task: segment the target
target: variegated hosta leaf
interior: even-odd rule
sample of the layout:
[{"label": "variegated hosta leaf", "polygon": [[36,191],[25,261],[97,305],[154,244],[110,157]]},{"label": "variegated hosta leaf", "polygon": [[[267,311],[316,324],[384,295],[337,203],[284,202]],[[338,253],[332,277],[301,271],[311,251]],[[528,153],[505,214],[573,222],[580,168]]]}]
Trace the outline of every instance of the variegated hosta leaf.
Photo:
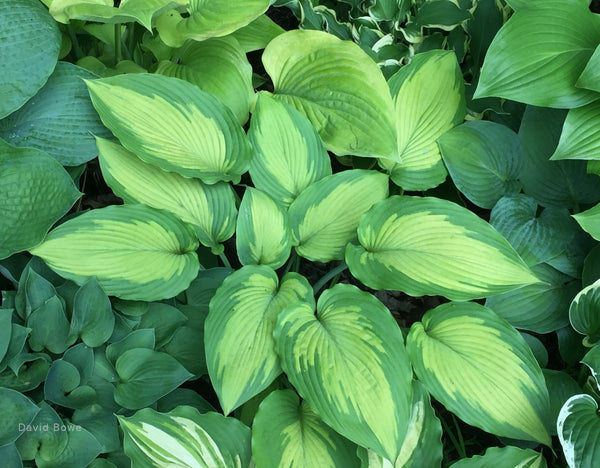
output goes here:
[{"label": "variegated hosta leaf", "polygon": [[592,397],[586,394],[572,396],[563,406],[559,414],[557,422],[557,431],[567,463],[570,468],[593,468],[597,467],[600,454],[600,419],[598,415],[598,405]]},{"label": "variegated hosta leaf", "polygon": [[146,162],[157,166],[166,171],[179,173],[185,177],[197,177],[210,184],[220,181],[230,181],[239,182],[240,176],[248,169],[251,152],[244,131],[231,111],[214,96],[185,81],[161,75],[141,74],[127,74],[99,80],[86,81],[93,103],[103,122],[119,139],[123,146]]},{"label": "variegated hosta leaf", "polygon": [[142,205],[119,205],[92,210],[65,222],[50,232],[43,243],[29,251],[33,254],[40,257],[58,274],[81,285],[94,275],[107,295],[113,295],[125,299],[151,301],[173,297],[183,291],[197,275],[199,266],[195,251],[198,244],[192,230],[172,214]]},{"label": "variegated hosta leaf", "polygon": [[270,195],[287,208],[301,192],[311,184],[332,173],[329,156],[318,134],[308,119],[290,105],[261,92],[258,98],[252,117],[248,135],[252,144],[254,152],[249,171],[254,185]]},{"label": "variegated hosta leaf", "polygon": [[273,80],[276,97],[289,103],[306,115],[318,131],[328,149],[338,155],[350,155],[387,158],[400,161],[397,148],[394,109],[388,86],[377,64],[356,44],[350,41],[342,41],[333,35],[321,31],[309,30],[292,30],[273,39],[265,49],[262,58],[265,69]]},{"label": "variegated hosta leaf", "polygon": [[376,289],[400,290],[412,296],[441,295],[453,300],[467,300],[497,294],[539,281],[506,240],[487,223],[470,211],[449,201],[430,197],[394,196],[378,203],[361,218],[358,230],[359,246],[349,244],[346,249],[346,261],[353,275],[367,286]]},{"label": "variegated hosta leaf", "polygon": [[196,468],[248,468],[250,461],[250,429],[239,421],[213,412],[201,414],[193,407],[180,406],[165,414],[157,412],[149,408],[142,409],[129,417],[117,416],[121,427],[125,435],[123,444],[125,453],[132,461],[132,468],[145,468],[150,466],[163,467]]},{"label": "variegated hosta leaf", "polygon": [[261,404],[253,422],[252,431],[252,449],[253,457],[258,467],[265,468],[293,467],[300,468],[330,467],[359,468],[360,462],[356,454],[357,446],[338,434],[323,422],[319,416],[314,413],[306,400],[301,403],[293,390],[275,390]]},{"label": "variegated hosta leaf", "polygon": [[386,198],[388,194],[388,179],[386,175],[376,171],[355,169],[345,171],[328,176],[312,184],[298,196],[289,209],[289,217],[297,253],[302,256],[314,261],[326,262],[343,258],[345,245],[356,239],[356,232],[361,216],[376,203]]},{"label": "variegated hosta leaf", "polygon": [[166,172],[151,164],[146,163],[120,145],[111,141],[97,138],[100,165],[105,180],[117,196],[121,197],[127,203],[143,203],[154,208],[167,210],[178,216],[183,221],[192,225],[200,241],[218,254],[224,249],[220,244],[231,237],[234,233],[237,211],[235,205],[235,197],[230,185],[222,181],[210,186],[197,179],[187,178],[173,172]]},{"label": "variegated hosta leaf", "polygon": [[530,449],[523,449],[511,446],[504,447],[492,447],[487,449],[484,455],[479,455],[468,458],[462,459],[451,465],[451,468],[479,468],[484,467],[507,468],[546,468],[547,464],[542,454]]},{"label": "variegated hosta leaf", "polygon": [[360,445],[371,449],[389,459],[395,459],[399,454],[410,418],[412,393],[411,386],[412,373],[399,328],[386,307],[373,296],[353,286],[340,284],[322,293],[319,299],[316,316],[310,304],[300,303],[288,307],[279,315],[274,335],[283,370],[300,395],[310,403],[311,407],[325,422],[339,433]]},{"label": "variegated hosta leaf", "polygon": [[202,41],[212,37],[220,37],[231,33],[242,27],[247,25],[261,15],[266,12],[270,4],[270,0],[237,0],[233,3],[216,0],[189,0],[189,16],[184,18],[177,10],[170,11],[157,18],[156,26],[162,40],[171,47],[181,47],[186,40],[191,39],[198,41]]},{"label": "variegated hosta leaf", "polygon": [[160,61],[156,73],[183,79],[196,85],[203,90],[216,96],[235,114],[240,124],[244,125],[248,119],[249,108],[254,95],[252,83],[252,69],[244,51],[236,40],[230,37],[214,38],[201,42],[190,41],[183,46],[170,61]]},{"label": "variegated hosta leaf", "polygon": [[236,230],[236,244],[238,256],[242,265],[250,265],[254,264],[271,266],[274,270],[281,267],[289,257],[291,249],[291,232],[287,212],[268,195],[260,190],[251,187],[247,187],[241,203]]},{"label": "variegated hosta leaf", "polygon": [[277,275],[269,266],[244,266],[228,276],[219,288],[210,303],[210,311],[205,323],[205,349],[209,374],[225,414],[229,414],[233,410],[266,388],[282,372],[275,348],[273,333],[278,314],[286,307],[299,302],[307,304],[307,307],[314,307],[314,300],[311,286],[305,278],[296,273],[287,273],[279,284]]},{"label": "variegated hosta leaf", "polygon": [[467,423],[499,436],[541,442],[549,446],[550,438],[546,425],[549,421],[550,411],[549,397],[542,372],[530,348],[521,335],[504,320],[491,310],[476,303],[446,303],[426,313],[421,322],[413,323],[407,339],[407,347],[416,375],[430,393],[447,408]]},{"label": "variegated hosta leaf", "polygon": [[576,331],[581,334],[587,336],[586,340],[592,344],[596,343],[600,341],[600,279],[594,283],[586,287],[577,294],[570,305],[569,312],[569,317],[571,324]]},{"label": "variegated hosta leaf", "polygon": [[465,103],[463,77],[453,52],[434,50],[415,55],[410,64],[400,69],[389,81],[390,90],[394,99],[398,137],[398,149],[402,162],[398,163],[384,159],[380,160],[380,165],[389,172],[393,181],[406,190],[424,190],[434,187],[443,182],[447,174],[436,140],[455,125],[462,123],[465,113]]}]

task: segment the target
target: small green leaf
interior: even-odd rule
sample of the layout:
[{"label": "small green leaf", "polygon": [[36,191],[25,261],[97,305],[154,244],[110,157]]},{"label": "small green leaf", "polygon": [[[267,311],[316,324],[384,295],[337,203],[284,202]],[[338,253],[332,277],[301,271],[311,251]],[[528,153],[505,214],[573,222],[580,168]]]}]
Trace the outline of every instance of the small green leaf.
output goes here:
[{"label": "small green leaf", "polygon": [[102,446],[90,432],[69,422],[65,422],[59,429],[68,432],[68,441],[66,446],[59,456],[51,460],[45,460],[41,458],[36,459],[36,463],[39,468],[77,468],[83,466],[87,466],[102,452]]},{"label": "small green leaf", "polygon": [[175,296],[185,289],[197,274],[199,266],[196,254],[197,242],[189,227],[167,212],[156,210],[143,205],[119,205],[93,210],[65,222],[52,231],[43,243],[29,252],[43,259],[51,268],[62,276],[81,285],[94,275],[106,293],[126,299],[151,301]]},{"label": "small green leaf", "polygon": [[493,466],[497,468],[513,468],[517,467],[530,468],[547,468],[546,461],[541,453],[535,451],[530,449],[523,449],[511,446],[505,447],[496,447],[488,448],[484,455],[479,455],[463,459],[451,465],[450,468],[479,468],[485,466]]},{"label": "small green leaf", "polygon": [[101,345],[109,339],[113,332],[115,320],[110,301],[98,282],[95,278],[90,278],[77,292],[74,297],[73,310],[71,321],[71,332],[81,337],[82,341],[90,347],[96,347]]},{"label": "small green leaf", "polygon": [[587,336],[588,342],[594,344],[600,341],[600,280],[581,290],[575,297],[572,302],[569,309],[569,317],[571,324],[576,331],[581,334]]},{"label": "small green leaf", "polygon": [[110,344],[106,348],[106,356],[110,363],[114,366],[119,356],[123,355],[128,350],[141,348],[153,350],[155,347],[155,329],[145,329],[141,328],[133,331],[120,340]]},{"label": "small green leaf", "polygon": [[24,430],[23,426],[26,426],[32,422],[37,414],[39,409],[29,398],[17,391],[7,388],[0,387],[0,409],[2,416],[3,423],[0,427],[0,446],[12,443],[17,440]]},{"label": "small green leaf", "polygon": [[600,159],[600,138],[596,131],[600,123],[600,102],[596,101],[581,107],[570,110],[564,123],[559,143],[557,148],[551,158],[552,160],[571,159],[596,160]]},{"label": "small green leaf", "polygon": [[388,86],[378,66],[358,45],[349,41],[343,41],[322,31],[306,30],[293,30],[278,36],[269,43],[262,56],[263,63],[274,84],[276,97],[290,104],[307,116],[317,130],[329,150],[338,155],[349,155],[386,158],[400,161],[397,150],[394,111]]},{"label": "small green leaf", "polygon": [[282,466],[359,468],[360,462],[356,455],[356,446],[338,434],[329,427],[314,413],[306,400],[300,403],[297,395],[291,390],[275,390],[261,404],[253,422],[252,441],[253,457],[258,466],[266,468],[278,468]]},{"label": "small green leaf", "polygon": [[148,310],[141,318],[139,325],[139,329],[153,329],[155,334],[156,347],[160,348],[170,341],[174,333],[180,326],[188,321],[187,316],[176,307],[162,303],[148,303]]},{"label": "small green leaf", "polygon": [[0,446],[0,458],[7,467],[14,468],[23,468],[23,464],[21,456],[14,443]]},{"label": "small green leaf", "polygon": [[239,182],[241,175],[249,168],[250,148],[242,128],[232,112],[214,96],[185,81],[161,75],[141,74],[127,74],[99,80],[86,81],[93,103],[103,122],[117,137],[125,147],[146,162],[157,166],[169,172],[176,172],[185,177],[197,177],[210,184],[223,180]]},{"label": "small green leaf", "polygon": [[290,207],[288,213],[297,253],[310,260],[324,262],[342,259],[346,245],[356,239],[356,230],[362,215],[376,203],[386,198],[388,194],[388,179],[386,175],[376,171],[355,169],[345,171],[328,176],[312,184],[297,197]]},{"label": "small green leaf", "polygon": [[412,393],[411,386],[412,373],[404,347],[401,331],[386,307],[373,296],[353,286],[339,284],[321,294],[318,302],[316,316],[310,304],[300,303],[288,307],[279,315],[274,334],[281,365],[293,386],[325,423],[345,437],[390,459],[394,459],[399,455],[410,418]]},{"label": "small green leaf", "polygon": [[25,429],[21,436],[16,440],[16,445],[23,460],[33,460],[38,457],[44,460],[51,460],[58,457],[68,443],[68,432],[55,429],[57,423],[59,428],[64,424],[60,417],[52,407],[44,401],[41,405],[39,411],[33,420],[29,424],[25,425]]},{"label": "small green leaf", "polygon": [[137,409],[149,406],[193,376],[170,355],[142,348],[126,350],[116,361],[115,368],[121,380],[115,388],[114,398],[117,403],[127,409]]},{"label": "small green leaf", "polygon": [[600,419],[598,415],[598,403],[589,395],[582,394],[571,397],[564,405],[560,412],[557,422],[557,431],[567,463],[570,468],[594,468],[600,455]]},{"label": "small green leaf", "polygon": [[43,305],[34,310],[28,317],[27,327],[31,329],[31,334],[29,340],[29,345],[33,351],[41,351],[45,348],[51,352],[57,354],[62,354],[70,344],[74,343],[75,337],[69,343],[68,339],[69,333],[69,325],[65,313],[65,306],[58,296],[54,296],[46,301]]},{"label": "small green leaf", "polygon": [[0,362],[3,361],[9,348],[12,332],[12,316],[15,309],[0,309]]},{"label": "small green leaf", "polygon": [[600,204],[599,204],[585,211],[578,213],[573,216],[580,226],[596,240],[600,240]]},{"label": "small green leaf", "polygon": [[499,436],[540,442],[549,446],[551,441],[546,426],[549,422],[550,408],[548,393],[541,370],[530,348],[518,332],[490,309],[475,303],[446,303],[426,313],[421,322],[414,323],[407,338],[407,347],[416,375],[430,393],[448,409],[456,414],[464,421]]}]

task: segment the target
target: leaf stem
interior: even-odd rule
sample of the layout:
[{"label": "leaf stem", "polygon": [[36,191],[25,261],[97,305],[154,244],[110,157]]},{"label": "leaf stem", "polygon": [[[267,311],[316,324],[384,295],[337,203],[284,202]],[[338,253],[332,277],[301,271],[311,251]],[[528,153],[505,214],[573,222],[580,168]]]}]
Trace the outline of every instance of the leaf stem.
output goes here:
[{"label": "leaf stem", "polygon": [[84,54],[79,44],[76,33],[75,32],[73,24],[69,23],[68,25],[67,23],[67,30],[72,44],[73,50],[75,53],[77,60],[79,60],[84,57]]},{"label": "leaf stem", "polygon": [[338,266],[331,270],[322,277],[317,282],[313,287],[314,294],[317,294],[323,287],[326,283],[335,277],[339,275],[348,268],[347,264],[342,261]]},{"label": "leaf stem", "polygon": [[449,425],[448,425],[443,417],[439,417],[442,424],[444,433],[447,435],[455,449],[460,458],[466,458],[466,454],[464,448],[460,445],[458,441],[450,429]]},{"label": "leaf stem", "polygon": [[219,254],[219,257],[224,265],[224,266],[228,268],[232,268],[231,265],[224,252],[223,252]]},{"label": "leaf stem", "polygon": [[454,414],[451,414],[452,417],[456,431],[460,448],[461,448],[461,458],[466,458],[466,450],[464,440],[462,433],[458,424],[458,422]]}]

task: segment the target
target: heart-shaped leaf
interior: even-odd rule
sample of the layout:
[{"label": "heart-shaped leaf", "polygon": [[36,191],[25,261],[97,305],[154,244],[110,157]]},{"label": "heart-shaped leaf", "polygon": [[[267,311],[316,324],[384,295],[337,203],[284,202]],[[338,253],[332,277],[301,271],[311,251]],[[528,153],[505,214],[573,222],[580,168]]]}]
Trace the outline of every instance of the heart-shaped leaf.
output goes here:
[{"label": "heart-shaped leaf", "polygon": [[41,405],[39,411],[35,417],[25,428],[25,430],[17,440],[16,445],[23,460],[34,460],[37,456],[45,460],[51,460],[58,457],[68,443],[68,433],[64,431],[55,430],[55,425],[62,426],[63,422],[58,414],[49,404],[44,401]]},{"label": "heart-shaped leaf", "polygon": [[572,396],[565,404],[559,414],[557,422],[557,431],[567,463],[570,468],[594,468],[600,455],[600,419],[598,415],[598,404],[591,396],[584,394]]},{"label": "heart-shaped leaf", "polygon": [[12,443],[17,440],[25,429],[27,425],[32,422],[40,409],[27,397],[21,393],[12,389],[0,387],[0,410],[3,416],[3,423],[0,427],[0,446]]},{"label": "heart-shaped leaf", "polygon": [[80,288],[74,296],[73,303],[70,331],[80,337],[84,343],[90,347],[97,347],[103,344],[111,337],[114,328],[115,320],[110,301],[98,282],[95,278],[92,278]]}]

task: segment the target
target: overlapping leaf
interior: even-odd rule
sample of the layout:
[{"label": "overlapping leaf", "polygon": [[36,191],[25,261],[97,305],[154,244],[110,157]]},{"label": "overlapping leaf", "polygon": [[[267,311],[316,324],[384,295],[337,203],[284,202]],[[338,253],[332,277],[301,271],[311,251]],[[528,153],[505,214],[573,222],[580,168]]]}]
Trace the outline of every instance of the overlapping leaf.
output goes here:
[{"label": "overlapping leaf", "polygon": [[524,468],[546,468],[547,464],[542,454],[530,449],[523,449],[512,446],[507,446],[503,447],[494,447],[487,449],[483,455],[479,455],[464,459],[462,459],[451,465],[451,468],[479,468],[485,466],[493,466],[497,468],[513,468],[517,467]]},{"label": "overlapping leaf", "polygon": [[197,177],[210,184],[220,181],[240,181],[240,175],[248,169],[251,153],[245,134],[232,112],[214,96],[185,81],[161,75],[139,74],[130,74],[86,82],[91,95],[93,104],[105,125],[119,138],[123,146],[146,162],[157,166],[166,171],[179,173],[185,177]]},{"label": "overlapping leaf", "polygon": [[361,218],[358,230],[359,245],[349,244],[346,249],[346,261],[353,275],[367,286],[376,289],[391,289],[400,290],[414,296],[429,295],[443,295],[454,300],[467,300],[504,292],[539,281],[506,240],[487,223],[468,210],[448,201],[430,197],[394,196],[377,204]]},{"label": "overlapping leaf", "polygon": [[564,123],[559,143],[557,148],[551,158],[553,160],[572,159],[596,160],[600,159],[600,137],[597,131],[600,121],[600,102],[596,101],[582,107],[570,110]]},{"label": "overlapping leaf", "polygon": [[550,446],[550,438],[546,425],[549,421],[550,404],[547,390],[541,370],[529,347],[519,333],[491,310],[475,303],[449,303],[441,305],[425,314],[422,321],[413,324],[407,339],[407,347],[415,372],[428,391],[447,408],[468,423],[500,436],[540,442]]},{"label": "overlapping leaf", "polygon": [[312,408],[328,425],[347,438],[389,459],[396,459],[400,451],[410,418],[412,393],[411,382],[412,374],[404,346],[401,332],[388,310],[377,299],[353,286],[340,284],[324,292],[319,298],[316,316],[311,305],[300,303],[288,307],[279,315],[275,332],[276,349],[281,359],[281,366],[299,394],[309,402]]},{"label": "overlapping leaf", "polygon": [[245,52],[250,52],[255,50],[264,49],[270,41],[286,31],[272,20],[264,13],[245,26],[233,32],[230,36],[237,40]]},{"label": "overlapping leaf", "polygon": [[388,86],[376,63],[357,45],[321,31],[307,30],[293,30],[278,36],[269,43],[262,56],[263,63],[274,84],[276,97],[289,103],[306,115],[318,131],[328,149],[338,155],[349,155],[386,158],[400,161],[397,149],[393,105]]},{"label": "overlapping leaf", "polygon": [[587,336],[587,340],[591,343],[597,343],[600,339],[600,282],[597,281],[581,290],[572,301],[569,311],[569,317],[571,324],[576,331],[581,334]]},{"label": "overlapping leaf", "polygon": [[600,419],[598,415],[598,403],[589,395],[582,394],[571,397],[564,405],[560,412],[557,423],[557,431],[567,463],[570,468],[592,468],[596,466],[600,452]]},{"label": "overlapping leaf", "polygon": [[43,243],[29,251],[42,258],[51,268],[62,276],[82,285],[89,277],[96,276],[105,293],[127,299],[151,301],[175,296],[186,288],[197,275],[199,265],[196,253],[197,243],[191,229],[169,213],[153,209],[143,205],[122,205],[93,210],[65,222],[50,232]]}]

